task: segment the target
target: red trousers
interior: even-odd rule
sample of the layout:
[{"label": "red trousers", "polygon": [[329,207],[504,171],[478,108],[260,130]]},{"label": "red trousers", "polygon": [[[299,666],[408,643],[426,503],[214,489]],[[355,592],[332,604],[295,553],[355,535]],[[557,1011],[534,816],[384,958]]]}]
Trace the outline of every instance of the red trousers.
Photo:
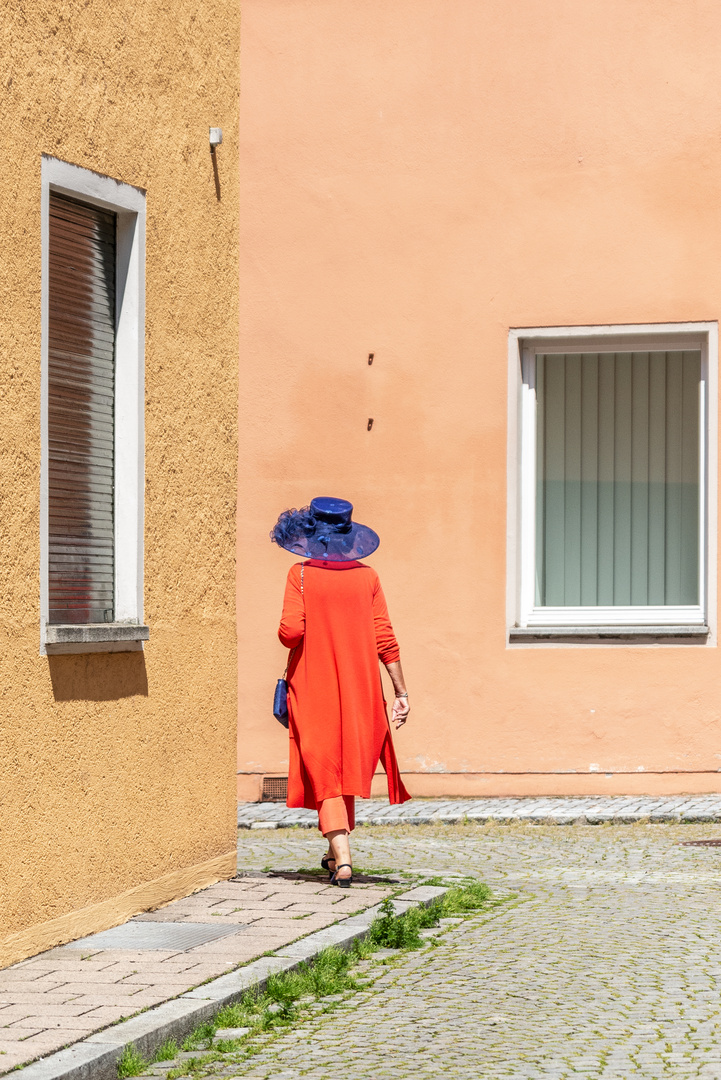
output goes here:
[{"label": "red trousers", "polygon": [[337,831],[346,831],[350,833],[355,827],[355,796],[348,796],[344,795],[324,800],[319,805],[318,813],[319,817],[319,829],[323,835]]}]

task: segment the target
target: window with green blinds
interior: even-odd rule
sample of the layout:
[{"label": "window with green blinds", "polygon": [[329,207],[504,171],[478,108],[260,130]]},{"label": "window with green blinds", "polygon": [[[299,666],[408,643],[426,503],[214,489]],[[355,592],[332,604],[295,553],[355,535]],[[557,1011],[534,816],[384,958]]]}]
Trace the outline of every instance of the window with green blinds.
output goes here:
[{"label": "window with green blinds", "polygon": [[49,452],[49,623],[57,624],[112,622],[114,615],[114,439],[116,215],[51,192],[49,236],[48,419]]},{"label": "window with green blinds", "polygon": [[700,409],[701,353],[697,350],[538,355],[536,362],[536,606],[563,607],[696,605],[700,603]]}]

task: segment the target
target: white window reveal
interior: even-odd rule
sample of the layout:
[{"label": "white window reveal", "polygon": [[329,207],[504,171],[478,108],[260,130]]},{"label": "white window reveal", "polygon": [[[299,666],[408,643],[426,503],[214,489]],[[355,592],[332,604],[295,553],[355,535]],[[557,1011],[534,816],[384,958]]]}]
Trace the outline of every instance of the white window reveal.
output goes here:
[{"label": "white window reveal", "polygon": [[707,480],[710,425],[708,408],[710,366],[715,364],[715,335],[706,328],[652,336],[650,327],[634,333],[620,326],[607,332],[569,330],[567,337],[529,337],[519,342],[520,378],[518,568],[515,627],[530,629],[611,628],[671,628],[705,633],[708,617],[709,494]]},{"label": "white window reveal", "polygon": [[141,190],[46,156],[42,165],[43,283],[41,558],[41,652],[139,649],[149,630],[143,624],[143,415],[145,194]]}]

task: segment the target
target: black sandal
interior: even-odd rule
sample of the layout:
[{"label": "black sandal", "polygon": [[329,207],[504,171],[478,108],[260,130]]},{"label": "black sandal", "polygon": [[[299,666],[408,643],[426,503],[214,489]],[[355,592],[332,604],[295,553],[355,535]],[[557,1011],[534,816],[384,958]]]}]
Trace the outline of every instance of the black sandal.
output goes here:
[{"label": "black sandal", "polygon": [[340,879],[336,876],[339,869],[346,866],[352,869],[351,864],[340,864],[336,869],[335,873],[331,875],[330,883],[336,885],[341,888],[348,888],[352,885],[353,878],[352,872],[349,878]]},{"label": "black sandal", "polygon": [[333,871],[331,871],[329,864],[331,862],[335,863],[335,860],[333,856],[327,853],[321,858],[321,867],[328,872],[329,877],[332,877]]}]

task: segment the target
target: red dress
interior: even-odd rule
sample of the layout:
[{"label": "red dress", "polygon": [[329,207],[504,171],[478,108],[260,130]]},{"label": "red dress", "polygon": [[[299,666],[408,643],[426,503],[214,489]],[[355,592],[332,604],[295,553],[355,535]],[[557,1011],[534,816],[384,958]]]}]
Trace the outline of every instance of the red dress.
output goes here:
[{"label": "red dress", "polygon": [[324,562],[312,560],[304,563],[304,581],[301,593],[301,563],[290,567],[278,637],[287,648],[296,647],[288,672],[288,699],[290,750],[287,806],[316,809],[321,801],[343,795],[370,797],[371,781],[380,759],[387,775],[390,803],[402,803],[410,798],[401,780],[391,737],[377,658],[388,664],[399,659],[399,650],[388,615],[387,606],[377,573],[370,567],[358,562]]}]

